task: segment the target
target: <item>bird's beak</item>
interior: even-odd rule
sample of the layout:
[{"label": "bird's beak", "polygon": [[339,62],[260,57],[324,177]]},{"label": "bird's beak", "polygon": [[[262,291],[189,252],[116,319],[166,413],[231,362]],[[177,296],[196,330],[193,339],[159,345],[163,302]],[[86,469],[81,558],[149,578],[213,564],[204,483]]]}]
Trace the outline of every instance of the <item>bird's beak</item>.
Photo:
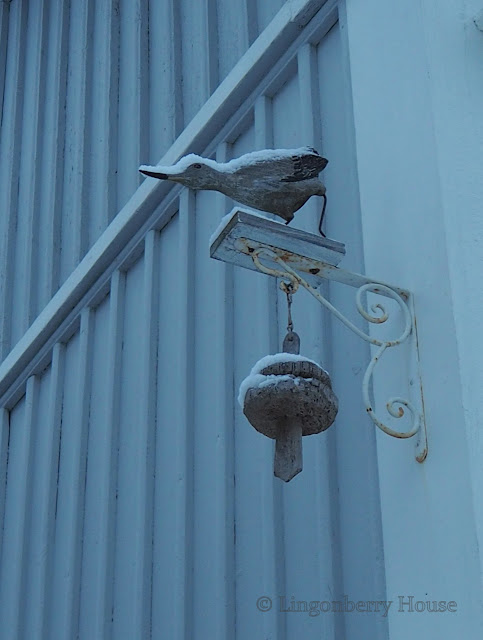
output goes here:
[{"label": "bird's beak", "polygon": [[151,166],[143,165],[139,167],[139,171],[146,176],[164,180],[168,179],[176,181],[178,177],[179,178],[181,174],[177,171],[173,171],[173,167],[165,166],[167,167],[155,166]]},{"label": "bird's beak", "polygon": [[159,172],[146,169],[142,169],[140,168],[139,170],[143,175],[160,179],[168,179],[168,175],[164,173]]}]

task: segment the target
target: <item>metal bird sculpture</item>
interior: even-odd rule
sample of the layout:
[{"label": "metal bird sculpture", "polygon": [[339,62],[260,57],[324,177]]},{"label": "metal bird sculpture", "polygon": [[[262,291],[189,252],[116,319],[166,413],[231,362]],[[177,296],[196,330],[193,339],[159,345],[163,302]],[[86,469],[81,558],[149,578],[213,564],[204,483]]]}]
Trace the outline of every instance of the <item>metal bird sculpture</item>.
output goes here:
[{"label": "metal bird sculpture", "polygon": [[318,177],[320,172],[326,167],[328,160],[320,156],[316,150],[309,146],[296,149],[283,149],[256,151],[249,153],[225,163],[221,163],[192,154],[183,157],[173,166],[141,166],[138,171],[147,176],[177,182],[189,188],[218,191],[238,202],[283,218],[288,225],[296,213],[312,195],[324,196],[324,204],[319,225],[320,233],[325,236],[321,228],[326,202],[325,187]]}]

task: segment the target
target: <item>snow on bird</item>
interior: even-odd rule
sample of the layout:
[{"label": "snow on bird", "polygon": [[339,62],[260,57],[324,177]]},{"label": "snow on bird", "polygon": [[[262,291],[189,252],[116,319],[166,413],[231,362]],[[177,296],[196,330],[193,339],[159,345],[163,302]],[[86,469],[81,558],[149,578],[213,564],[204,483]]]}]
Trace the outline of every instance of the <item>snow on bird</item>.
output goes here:
[{"label": "snow on bird", "polygon": [[312,195],[325,196],[326,189],[318,176],[329,162],[310,146],[294,149],[268,149],[249,153],[225,163],[221,163],[192,154],[183,157],[173,166],[152,166],[142,165],[138,171],[149,177],[173,181],[195,190],[201,189],[218,191],[238,202],[256,209],[274,214],[284,219],[287,225],[293,218],[295,213]]}]

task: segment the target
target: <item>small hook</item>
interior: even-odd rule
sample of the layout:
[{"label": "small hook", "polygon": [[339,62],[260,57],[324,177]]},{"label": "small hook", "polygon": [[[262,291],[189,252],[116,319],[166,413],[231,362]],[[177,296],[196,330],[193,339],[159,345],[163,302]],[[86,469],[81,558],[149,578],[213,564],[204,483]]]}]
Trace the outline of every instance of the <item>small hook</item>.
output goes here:
[{"label": "small hook", "polygon": [[280,287],[286,294],[287,298],[288,310],[288,320],[287,331],[292,333],[293,329],[293,324],[291,312],[292,300],[293,293],[294,291],[294,287],[292,283],[281,282]]},{"label": "small hook", "polygon": [[[281,262],[278,256],[272,251],[263,247],[260,247],[251,254],[252,259],[257,268],[263,273],[276,277],[288,279],[293,287],[292,293],[296,292],[299,286],[299,280],[297,274],[270,268],[264,265],[260,262],[259,255],[264,254],[268,258],[277,262]],[[285,292],[284,286],[288,286],[288,284],[282,281],[280,284],[280,288]],[[285,265],[282,261],[282,265],[285,269]]]}]

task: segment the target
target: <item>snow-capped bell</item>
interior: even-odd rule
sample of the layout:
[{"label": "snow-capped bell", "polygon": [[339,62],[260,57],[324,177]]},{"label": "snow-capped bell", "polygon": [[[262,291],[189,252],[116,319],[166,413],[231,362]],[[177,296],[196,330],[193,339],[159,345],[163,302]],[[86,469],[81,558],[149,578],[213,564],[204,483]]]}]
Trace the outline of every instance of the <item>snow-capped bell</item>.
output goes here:
[{"label": "snow-capped bell", "polygon": [[329,374],[314,361],[299,355],[300,337],[294,332],[290,311],[292,299],[292,291],[289,285],[285,285],[288,303],[288,331],[283,344],[284,352],[271,356],[266,356],[257,362],[249,375],[241,384],[238,399],[244,414],[255,429],[266,436],[276,440],[274,463],[274,475],[287,483],[302,470],[302,436],[317,434],[327,429],[334,421],[338,411],[338,400],[333,391]]}]

